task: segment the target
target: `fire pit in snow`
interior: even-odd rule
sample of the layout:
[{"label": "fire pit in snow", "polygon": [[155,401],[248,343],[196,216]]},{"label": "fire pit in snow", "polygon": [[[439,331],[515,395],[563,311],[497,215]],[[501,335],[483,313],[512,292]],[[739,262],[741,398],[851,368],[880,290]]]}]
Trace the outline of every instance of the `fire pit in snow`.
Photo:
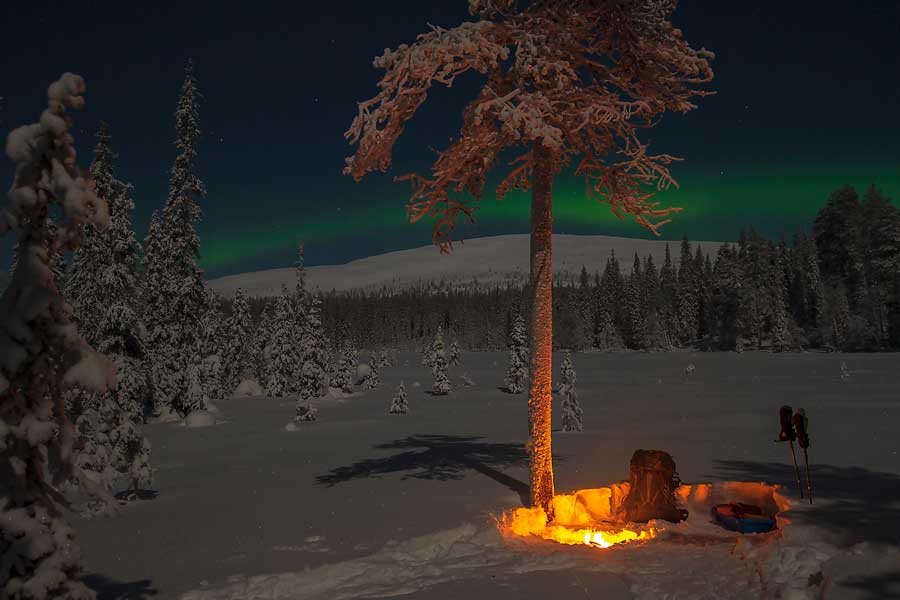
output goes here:
[{"label": "fire pit in snow", "polygon": [[626,482],[599,488],[580,490],[570,494],[556,495],[553,500],[554,521],[549,524],[543,508],[519,508],[503,515],[499,523],[502,534],[523,537],[534,536],[568,545],[584,544],[600,548],[605,548],[624,543],[646,541],[671,531],[685,535],[698,534],[708,539],[710,535],[718,534],[724,539],[738,535],[714,524],[711,514],[714,507],[725,503],[746,504],[760,508],[764,513],[775,518],[779,530],[790,522],[780,514],[789,509],[789,502],[778,491],[778,486],[761,483],[728,481],[722,482],[682,485],[675,492],[678,502],[691,513],[686,522],[675,524],[662,520],[651,520],[648,524],[632,523],[620,520],[622,502],[628,495],[631,485]]},{"label": "fire pit in snow", "polygon": [[633,542],[643,542],[670,532],[686,535],[719,536],[725,539],[738,535],[715,524],[712,516],[715,507],[727,504],[750,506],[758,509],[758,514],[773,518],[779,528],[789,523],[781,514],[789,508],[789,503],[778,491],[778,486],[748,482],[722,482],[681,485],[669,456],[658,451],[637,451],[632,460],[630,481],[599,488],[580,490],[570,494],[556,495],[552,500],[553,519],[550,523],[543,508],[519,508],[504,514],[498,522],[503,535],[522,537],[537,537],[568,545],[586,545],[602,548]]}]

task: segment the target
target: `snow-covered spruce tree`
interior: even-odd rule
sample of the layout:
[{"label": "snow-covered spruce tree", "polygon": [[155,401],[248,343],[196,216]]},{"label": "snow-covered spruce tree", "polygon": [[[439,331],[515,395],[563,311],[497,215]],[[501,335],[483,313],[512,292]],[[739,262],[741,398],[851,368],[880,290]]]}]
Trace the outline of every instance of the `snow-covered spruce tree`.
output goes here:
[{"label": "snow-covered spruce tree", "polygon": [[562,430],[568,432],[579,432],[583,430],[582,418],[583,416],[583,411],[577,396],[575,385],[576,381],[576,373],[571,358],[571,353],[567,350],[565,354],[561,369],[562,381],[560,386],[562,421]]},{"label": "snow-covered spruce tree", "polygon": [[393,399],[389,409],[389,414],[407,414],[409,410],[405,386],[403,381],[401,381],[398,388],[396,396]]},{"label": "snow-covered spruce tree", "polygon": [[161,416],[167,416],[173,412],[173,402],[175,397],[185,389],[186,375],[180,368],[177,359],[176,349],[171,341],[173,337],[172,328],[167,319],[166,306],[168,290],[172,287],[167,280],[169,263],[171,258],[161,213],[155,210],[151,217],[148,233],[144,240],[144,269],[141,295],[143,303],[143,319],[145,324],[147,353],[145,359],[148,372],[153,383],[153,400],[152,413]]},{"label": "snow-covered spruce tree", "polygon": [[100,398],[101,403],[114,404],[116,410],[115,418],[106,422],[116,424],[112,430],[112,440],[114,444],[113,464],[118,474],[116,484],[127,481],[133,490],[146,489],[152,482],[153,471],[149,463],[151,444],[142,433],[142,424],[152,396],[152,383],[144,366],[142,345],[136,331],[138,320],[136,314],[125,305],[119,304],[114,306],[101,324],[97,349],[113,359],[118,368],[118,380],[116,386]]},{"label": "snow-covered spruce tree", "polygon": [[[140,247],[132,229],[132,186],[115,179],[108,127],[102,127],[92,168],[93,178],[102,182],[109,203],[110,225],[104,230],[86,228],[85,235],[94,237],[95,259],[100,261],[101,275],[99,281],[88,281],[79,270],[98,267],[86,263],[86,254],[76,253],[69,275],[74,286],[93,286],[96,294],[91,302],[85,301],[92,297],[84,294],[74,313],[80,320],[81,311],[88,315],[84,322],[95,322],[93,342],[97,350],[111,358],[118,368],[117,384],[104,394],[80,392],[80,411],[75,424],[81,438],[75,460],[96,482],[111,491],[124,482],[134,489],[151,485],[153,471],[149,464],[150,444],[142,434],[142,423],[150,408],[153,392],[144,359],[145,352],[138,291],[138,266]],[[105,505],[92,505],[93,510],[105,511]]]},{"label": "snow-covered spruce tree", "polygon": [[301,364],[299,380],[299,393],[302,401],[306,401],[312,398],[320,398],[328,392],[328,369],[329,359],[327,350],[324,330],[321,319],[321,311],[322,301],[320,297],[314,295],[310,300],[306,317],[305,333],[301,345]]},{"label": "snow-covered spruce tree", "polygon": [[391,366],[391,362],[390,358],[386,349],[381,349],[375,353],[375,360],[379,368],[385,368]]},{"label": "snow-covered spruce tree", "polygon": [[196,411],[205,410],[210,399],[208,393],[204,380],[204,368],[202,358],[199,353],[199,347],[198,350],[188,361],[188,371],[186,375],[187,387],[183,395],[179,399],[179,412],[186,415]]},{"label": "snow-covered spruce tree", "polygon": [[[48,476],[48,460],[67,467],[68,474],[94,493],[105,495],[71,460],[75,432],[66,412],[63,391],[75,387],[102,394],[115,384],[115,365],[89,347],[70,318],[70,310],[58,291],[51,265],[54,255],[64,251],[77,251],[83,240],[84,225],[105,226],[109,220],[106,202],[95,195],[92,184],[78,169],[67,109],[83,107],[84,80],[68,72],[48,87],[48,106],[37,123],[17,128],[7,137],[6,154],[15,164],[15,174],[6,205],[0,212],[0,236],[15,230],[20,254],[14,277],[0,300],[0,565],[0,596],[16,599],[62,598],[78,600],[95,598],[79,579],[80,559],[73,532],[58,505],[60,498]],[[48,214],[57,214],[57,229],[52,233],[47,226]]]},{"label": "snow-covered spruce tree", "polygon": [[222,297],[217,293],[207,289],[205,293],[206,300],[204,310],[201,318],[200,349],[203,386],[209,400],[219,400],[225,398],[228,394],[228,389],[223,362],[223,357],[227,344],[227,326],[222,305]]},{"label": "snow-covered spruce tree", "polygon": [[[50,268],[54,275],[58,291],[66,298],[67,272],[67,266],[65,256],[62,252],[51,255]],[[47,228],[50,236],[56,237],[57,233],[57,227],[56,222],[52,217],[48,217],[47,222]],[[87,227],[89,223],[84,226]]]},{"label": "snow-covered spruce tree", "polygon": [[272,324],[272,334],[270,340],[271,350],[267,367],[266,394],[271,397],[285,397],[295,392],[296,388],[297,367],[299,360],[296,350],[295,330],[292,309],[291,298],[288,294],[287,289],[283,287],[281,296],[277,299]]},{"label": "snow-covered spruce tree", "polygon": [[[152,390],[143,360],[144,351],[142,333],[144,328],[139,318],[138,267],[140,248],[130,224],[135,205],[131,198],[132,186],[116,179],[108,125],[101,124],[90,173],[99,196],[107,200],[111,222],[107,228],[85,227],[85,244],[74,254],[67,293],[73,301],[73,317],[91,333],[86,338],[100,352],[111,358],[117,367],[119,379],[114,387],[102,395],[79,390],[72,403],[75,410],[75,427],[80,438],[75,457],[76,464],[97,483],[111,491],[123,479],[134,485],[130,475],[135,461],[149,460],[149,444],[142,435],[141,426],[152,399]],[[148,469],[148,475],[138,483],[149,486],[153,470]],[[91,507],[103,512],[108,508],[101,503]],[[139,457],[144,443],[148,451],[145,459]]]},{"label": "snow-covered spruce tree", "polygon": [[678,329],[682,341],[687,342],[695,339],[698,327],[698,300],[697,293],[698,273],[695,272],[690,243],[685,233],[681,245],[681,252],[677,280],[676,298],[678,314]]},{"label": "snow-covered spruce tree", "polygon": [[374,389],[381,385],[380,376],[377,360],[374,354],[370,356],[369,365],[369,369],[362,382],[362,386],[366,389]]},{"label": "snow-covered spruce tree", "polygon": [[[306,289],[306,276],[304,250],[304,245],[302,241],[298,243],[297,258],[295,264],[295,288],[294,293],[291,299],[292,303],[292,312],[296,339],[301,345],[308,333],[307,314],[309,310],[310,296]],[[299,349],[302,360],[302,354],[303,350]],[[303,366],[298,365],[298,370]]]},{"label": "snow-covered spruce tree", "polygon": [[[96,343],[97,330],[110,301],[117,297],[108,295],[103,283],[113,259],[106,229],[99,229],[89,224],[84,227],[84,243],[74,254],[67,278],[70,284],[67,299],[72,306],[74,315],[85,338],[91,344]],[[97,134],[97,143],[94,149],[94,157],[90,167],[90,174],[98,197],[106,201],[112,216],[113,208],[112,203],[114,196],[120,192],[121,183],[114,178],[114,155],[111,148],[111,137],[108,125],[102,121]]]},{"label": "snow-covered spruce tree", "polygon": [[318,409],[309,402],[302,401],[298,401],[295,411],[294,423],[305,423],[317,421],[318,417]]},{"label": "snow-covered spruce tree", "polygon": [[199,356],[198,350],[201,334],[198,316],[203,313],[205,298],[202,272],[198,265],[200,244],[196,228],[201,217],[201,210],[198,203],[206,194],[204,186],[196,174],[197,143],[200,135],[199,122],[199,94],[193,71],[193,62],[187,61],[183,85],[175,113],[176,147],[178,151],[170,176],[168,197],[158,224],[159,244],[147,245],[147,263],[160,263],[152,269],[148,264],[147,275],[159,277],[158,281],[147,281],[147,312],[157,312],[155,331],[150,331],[151,349],[155,366],[155,376],[171,382],[171,386],[158,391],[159,410],[174,409],[186,415],[190,407],[181,404],[190,383],[184,375],[192,372],[198,365],[192,364]]},{"label": "snow-covered spruce tree", "polygon": [[447,371],[448,365],[443,340],[442,330],[439,326],[432,346],[432,369],[433,379],[432,392],[436,395],[446,395],[450,393],[451,389],[451,383],[447,375]]},{"label": "snow-covered spruce tree", "polygon": [[332,387],[339,388],[345,393],[353,393],[354,374],[356,370],[357,354],[356,350],[351,346],[351,342],[348,338],[345,342],[334,377],[332,381]]},{"label": "snow-covered spruce tree", "polygon": [[458,343],[455,339],[451,344],[449,351],[449,355],[448,362],[449,366],[455,366],[459,365],[460,361],[460,348]]},{"label": "snow-covered spruce tree", "polygon": [[509,363],[505,379],[506,388],[509,393],[518,394],[523,393],[528,377],[528,350],[524,317],[521,310],[517,308],[509,343]]},{"label": "snow-covered spruce tree", "polygon": [[253,366],[256,379],[262,388],[266,387],[269,378],[272,350],[272,342],[275,323],[274,315],[277,302],[266,301],[260,316],[260,321],[253,338]]},{"label": "snow-covered spruce tree", "polygon": [[669,0],[622,2],[523,0],[469,0],[470,13],[479,19],[450,29],[438,27],[375,59],[374,65],[385,70],[376,97],[358,104],[358,113],[346,135],[358,147],[343,171],[358,181],[371,171],[385,172],[390,166],[393,146],[436,82],[450,86],[460,74],[476,70],[487,81],[477,97],[464,109],[462,131],[438,157],[429,176],[407,175],[414,188],[408,211],[411,221],[435,217],[434,241],[445,251],[451,250],[451,235],[460,217],[474,221],[472,201],[480,201],[490,170],[509,147],[523,149],[510,172],[499,183],[495,195],[501,199],[508,191],[532,189],[531,280],[531,370],[529,403],[530,463],[532,504],[544,508],[551,518],[553,490],[551,438],[552,376],[552,187],[555,176],[577,156],[583,157],[575,172],[585,177],[587,191],[618,214],[633,214],[638,223],[654,231],[662,224],[649,222],[676,210],[661,208],[653,199],[653,193],[674,183],[666,167],[674,157],[651,154],[637,135],[668,111],[692,111],[694,97],[709,94],[698,87],[712,80],[711,52],[693,50],[669,20],[676,3]]},{"label": "snow-covered spruce tree", "polygon": [[425,342],[423,347],[422,358],[422,365],[430,369],[434,368],[433,367],[433,363],[434,359],[433,354],[433,342],[431,343]]},{"label": "snow-covered spruce tree", "polygon": [[635,252],[633,267],[627,286],[627,294],[628,326],[630,337],[630,346],[636,349],[640,349],[644,348],[645,339],[644,330],[644,316],[643,275],[640,260]]},{"label": "snow-covered spruce tree", "polygon": [[242,290],[237,289],[232,305],[232,313],[228,321],[226,329],[226,343],[223,362],[226,391],[229,396],[242,380],[251,377],[253,357],[252,345],[253,337],[253,325],[248,304]]}]

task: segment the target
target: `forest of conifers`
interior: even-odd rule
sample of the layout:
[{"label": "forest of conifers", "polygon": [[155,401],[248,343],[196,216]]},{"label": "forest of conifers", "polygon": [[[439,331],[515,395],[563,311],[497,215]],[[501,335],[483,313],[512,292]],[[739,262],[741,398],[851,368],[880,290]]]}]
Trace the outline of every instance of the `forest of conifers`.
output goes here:
[{"label": "forest of conifers", "polygon": [[[584,264],[580,276],[571,281],[557,280],[554,291],[554,345],[575,350],[668,350],[681,347],[730,351],[755,350],[788,351],[811,349],[866,351],[900,349],[900,211],[873,185],[861,197],[855,188],[846,185],[832,193],[807,232],[797,232],[789,239],[764,239],[752,229],[742,231],[737,242],[722,244],[714,255],[705,254],[686,239],[674,245],[661,266],[650,257],[610,255],[605,264]],[[330,293],[324,296],[323,317],[326,334],[333,347],[339,348],[347,341],[360,348],[394,347],[416,349],[432,339],[438,326],[442,326],[446,337],[469,349],[505,349],[515,311],[527,309],[527,287],[450,286],[437,283],[410,289]],[[253,298],[251,303],[256,319],[267,301]]]}]

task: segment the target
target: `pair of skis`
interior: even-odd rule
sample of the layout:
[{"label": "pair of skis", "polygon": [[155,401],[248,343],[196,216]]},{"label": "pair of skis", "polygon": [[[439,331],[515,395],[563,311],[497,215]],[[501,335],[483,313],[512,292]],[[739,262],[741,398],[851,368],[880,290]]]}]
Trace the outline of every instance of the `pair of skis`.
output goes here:
[{"label": "pair of skis", "polygon": [[810,443],[808,432],[808,419],[803,408],[799,408],[794,413],[791,406],[785,405],[779,409],[780,427],[779,439],[775,442],[788,441],[792,457],[798,487],[801,499],[805,497],[793,443],[795,439],[803,450],[804,456],[807,494],[810,504],[812,504],[812,488],[809,469],[808,450]]}]

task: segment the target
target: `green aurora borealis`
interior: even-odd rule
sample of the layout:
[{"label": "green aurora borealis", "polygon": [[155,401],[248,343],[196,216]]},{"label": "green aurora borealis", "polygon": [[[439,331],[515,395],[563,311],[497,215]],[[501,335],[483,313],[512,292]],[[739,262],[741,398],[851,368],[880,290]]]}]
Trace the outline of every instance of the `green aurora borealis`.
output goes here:
[{"label": "green aurora borealis", "polygon": [[[837,165],[786,163],[776,165],[745,162],[740,169],[728,168],[706,171],[680,162],[673,171],[681,187],[661,193],[658,198],[664,205],[684,208],[661,231],[663,239],[679,239],[684,234],[695,240],[735,240],[741,227],[754,227],[766,236],[788,235],[810,226],[817,210],[824,204],[830,192],[847,183],[856,187],[861,194],[872,182],[897,203],[900,192],[900,161],[880,164],[848,162]],[[372,202],[353,201],[338,209],[322,207],[331,204],[327,197],[312,205],[320,207],[314,212],[309,211],[310,203],[297,201],[293,206],[276,199],[282,209],[277,220],[248,223],[226,220],[233,228],[201,228],[203,266],[210,276],[242,271],[261,261],[288,267],[300,238],[306,242],[308,254],[332,256],[339,260],[313,262],[342,262],[359,257],[340,253],[340,247],[355,238],[377,238],[384,244],[381,253],[430,243],[431,221],[410,224],[405,220],[406,184],[393,184],[394,194],[382,192],[372,196]],[[585,199],[583,181],[573,176],[560,176],[554,187],[554,230],[558,233],[652,237],[629,218],[620,221],[606,206]],[[529,232],[529,194],[514,193],[498,203],[489,189],[476,212],[476,226],[461,226],[456,237],[464,237]],[[361,195],[369,194],[373,187],[365,180],[354,188]]]}]

